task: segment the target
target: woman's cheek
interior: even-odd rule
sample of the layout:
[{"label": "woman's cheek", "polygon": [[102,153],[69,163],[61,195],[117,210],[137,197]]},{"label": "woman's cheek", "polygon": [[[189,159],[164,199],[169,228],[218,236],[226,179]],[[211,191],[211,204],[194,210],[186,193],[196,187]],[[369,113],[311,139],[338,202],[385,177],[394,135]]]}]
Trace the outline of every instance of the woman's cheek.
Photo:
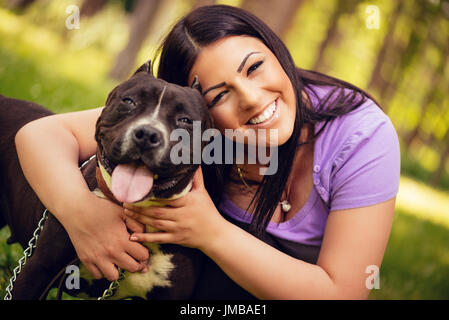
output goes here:
[{"label": "woman's cheek", "polygon": [[[222,134],[224,134],[224,130],[232,128],[231,121],[229,121],[230,117],[230,115],[225,113],[221,110],[211,110],[210,113],[213,119],[215,128],[219,130]],[[217,105],[216,109],[220,108]]]}]

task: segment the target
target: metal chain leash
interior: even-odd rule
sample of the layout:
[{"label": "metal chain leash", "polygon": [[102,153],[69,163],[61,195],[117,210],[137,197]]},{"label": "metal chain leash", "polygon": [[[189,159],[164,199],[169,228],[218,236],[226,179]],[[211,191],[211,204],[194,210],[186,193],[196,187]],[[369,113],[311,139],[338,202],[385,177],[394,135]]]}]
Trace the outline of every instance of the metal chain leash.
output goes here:
[{"label": "metal chain leash", "polygon": [[37,239],[39,238],[39,234],[43,228],[43,222],[47,219],[48,215],[47,214],[49,210],[45,209],[41,218],[38,223],[38,226],[33,233],[33,237],[31,239],[28,243],[28,247],[24,251],[24,255],[20,258],[18,262],[18,266],[15,267],[13,271],[13,276],[10,278],[8,287],[6,289],[6,294],[4,300],[12,300],[12,292],[14,284],[19,274],[26,263],[28,258],[30,258],[34,249],[36,246]]},{"label": "metal chain leash", "polygon": [[[14,283],[25,265],[27,261],[27,259],[31,257],[33,251],[36,246],[37,241],[39,237],[39,233],[42,231],[44,222],[48,217],[48,211],[46,208],[43,213],[42,217],[39,221],[37,227],[33,233],[33,237],[31,239],[28,243],[28,247],[24,251],[23,256],[19,259],[18,264],[13,271],[13,276],[10,278],[8,287],[6,289],[6,294],[3,300],[12,300],[12,292],[14,285]],[[104,292],[102,296],[97,299],[99,300],[104,300],[112,296],[119,285],[119,282],[123,280],[125,276],[125,272],[119,268],[119,278],[111,283],[108,288]],[[80,170],[91,160],[97,156],[93,155],[80,166]]]},{"label": "metal chain leash", "polygon": [[119,286],[120,281],[124,280],[125,276],[125,271],[118,267],[119,275],[118,279],[111,282],[109,286],[104,292],[102,296],[97,299],[98,300],[105,300],[113,296],[116,290]]}]

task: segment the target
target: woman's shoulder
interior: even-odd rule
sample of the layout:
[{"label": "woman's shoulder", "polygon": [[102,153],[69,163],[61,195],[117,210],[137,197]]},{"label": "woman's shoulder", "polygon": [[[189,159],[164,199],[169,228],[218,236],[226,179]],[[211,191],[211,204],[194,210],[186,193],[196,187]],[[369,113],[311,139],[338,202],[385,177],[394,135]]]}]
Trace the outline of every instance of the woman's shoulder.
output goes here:
[{"label": "woman's shoulder", "polygon": [[[366,101],[354,110],[327,123],[315,142],[314,157],[315,180],[322,188],[322,196],[329,204],[333,201],[334,208],[342,208],[349,199],[357,198],[356,202],[352,201],[351,203],[361,203],[371,198],[372,193],[383,193],[382,189],[387,190],[387,197],[395,193],[397,189],[400,170],[400,154],[399,143],[396,131],[390,119],[373,100],[366,97]],[[320,88],[316,91],[324,96],[333,89],[330,88]],[[321,129],[324,123],[318,123],[315,128],[316,134]],[[358,191],[363,190],[367,185],[372,187],[363,194]],[[376,186],[372,185],[377,180]],[[380,196],[375,199],[385,198]]]},{"label": "woman's shoulder", "polygon": [[[343,115],[338,116],[328,123],[320,122],[315,124],[315,133],[320,133],[317,141],[323,152],[327,151],[321,155],[332,153],[338,153],[339,149],[353,145],[358,141],[362,141],[368,139],[378,139],[381,133],[389,135],[392,139],[397,137],[396,131],[389,117],[384,112],[379,105],[369,98],[365,96],[365,101],[355,109]],[[327,99],[329,95],[338,94],[334,86],[316,86],[312,86],[313,94],[308,93],[312,103],[313,108],[317,111],[318,105],[322,99]],[[350,94],[352,89],[345,89],[345,93]]]}]

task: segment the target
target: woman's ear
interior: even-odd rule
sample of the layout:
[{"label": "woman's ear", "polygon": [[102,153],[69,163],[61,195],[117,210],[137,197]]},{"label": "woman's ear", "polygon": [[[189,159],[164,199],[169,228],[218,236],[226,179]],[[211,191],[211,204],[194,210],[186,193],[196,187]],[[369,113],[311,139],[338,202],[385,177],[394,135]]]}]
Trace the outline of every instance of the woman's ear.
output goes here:
[{"label": "woman's ear", "polygon": [[146,62],[137,69],[133,75],[133,76],[137,74],[137,73],[144,72],[152,76],[151,64],[151,60],[149,60]]}]

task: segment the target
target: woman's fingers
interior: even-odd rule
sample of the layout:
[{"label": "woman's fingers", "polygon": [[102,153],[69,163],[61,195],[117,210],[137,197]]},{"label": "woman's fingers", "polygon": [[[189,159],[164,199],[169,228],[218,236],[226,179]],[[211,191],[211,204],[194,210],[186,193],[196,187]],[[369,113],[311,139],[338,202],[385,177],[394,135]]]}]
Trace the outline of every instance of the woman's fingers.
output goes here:
[{"label": "woman's fingers", "polygon": [[144,224],[147,224],[142,221],[142,217],[148,217],[156,219],[171,220],[175,220],[176,213],[173,208],[155,207],[142,208],[138,207],[125,207],[124,213],[126,216],[138,221]]},{"label": "woman's fingers", "polygon": [[[166,231],[168,232],[173,230],[175,227],[175,222],[171,220],[167,220],[160,218],[154,218],[154,217],[142,214],[134,213],[135,212],[125,210],[125,214],[130,214],[133,218],[134,219],[141,223],[145,225],[148,225],[159,230]],[[136,231],[138,232],[133,232],[136,233],[142,233],[145,231]]]},{"label": "woman's fingers", "polygon": [[104,261],[106,262],[99,262],[99,264],[97,266],[102,272],[105,278],[111,281],[117,280],[119,276],[119,273],[115,265],[111,263]]},{"label": "woman's fingers", "polygon": [[145,231],[145,228],[144,224],[141,223],[136,220],[131,218],[132,217],[127,216],[126,218],[125,216],[125,223],[128,229],[132,232],[134,232],[141,233]]},{"label": "woman's fingers", "polygon": [[175,239],[173,234],[169,233],[159,232],[156,232],[152,233],[136,233],[131,235],[130,239],[134,241],[142,242],[161,243],[176,243]]},{"label": "woman's fingers", "polygon": [[131,257],[131,256],[124,252],[121,255],[116,258],[116,262],[117,266],[130,272],[136,272],[141,271],[145,267],[145,263],[143,262],[138,262]]},{"label": "woman's fingers", "polygon": [[97,268],[94,264],[84,264],[89,273],[91,274],[94,279],[99,279],[103,278],[103,273],[99,270],[101,269]]},{"label": "woman's fingers", "polygon": [[140,243],[136,243],[132,241],[128,241],[128,243],[125,249],[128,254],[133,258],[138,261],[143,262],[147,261],[150,257],[148,249],[141,244]]}]

